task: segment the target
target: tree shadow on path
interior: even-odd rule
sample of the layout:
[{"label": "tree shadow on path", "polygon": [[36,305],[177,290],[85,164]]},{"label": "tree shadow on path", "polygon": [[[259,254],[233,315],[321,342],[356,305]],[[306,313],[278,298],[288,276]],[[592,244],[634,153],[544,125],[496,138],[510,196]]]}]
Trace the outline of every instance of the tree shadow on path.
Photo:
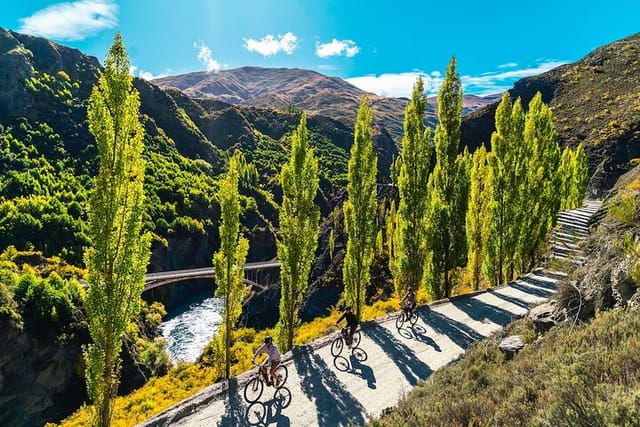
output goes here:
[{"label": "tree shadow on path", "polygon": [[483,302],[471,297],[470,297],[451,300],[451,304],[467,314],[471,318],[478,321],[483,321],[488,320],[499,325],[503,326],[509,323],[514,319],[520,317],[520,315],[511,312],[502,308]]},{"label": "tree shadow on path", "polygon": [[550,282],[542,280],[537,279],[530,276],[525,276],[520,278],[521,281],[528,283],[532,285],[546,289],[554,293],[557,289],[557,284]]},{"label": "tree shadow on path", "polygon": [[351,395],[322,358],[317,354],[308,352],[306,348],[295,348],[294,353],[294,363],[298,374],[301,379],[301,387],[303,391],[316,405],[318,425],[325,426],[346,425],[350,422],[360,425],[364,424],[366,411],[362,404]]},{"label": "tree shadow on path", "polygon": [[530,303],[527,302],[516,297],[500,293],[494,290],[489,289],[488,292],[492,295],[496,296],[496,297],[525,309],[529,310]]},{"label": "tree shadow on path", "polygon": [[440,313],[429,309],[421,309],[418,311],[419,317],[436,332],[448,336],[456,345],[465,350],[472,342],[485,338],[485,337],[474,329],[466,325]]},{"label": "tree shadow on path", "polygon": [[429,366],[415,356],[414,351],[404,344],[395,337],[385,328],[376,323],[371,323],[368,328],[364,331],[391,359],[398,367],[407,380],[412,385],[416,385],[419,380],[423,380],[429,377],[433,372]]},{"label": "tree shadow on path", "polygon": [[[539,284],[528,282],[536,286],[528,286],[527,284],[514,282],[508,285],[515,289],[517,289],[525,293],[543,298],[548,298],[556,291],[555,286],[553,289],[541,288]],[[523,278],[519,280],[524,281]]]},{"label": "tree shadow on path", "polygon": [[222,417],[218,425],[224,427],[229,427],[241,425],[246,425],[247,423],[245,415],[246,407],[244,400],[240,396],[238,389],[237,379],[234,377],[228,380],[227,399],[225,403],[225,413]]}]

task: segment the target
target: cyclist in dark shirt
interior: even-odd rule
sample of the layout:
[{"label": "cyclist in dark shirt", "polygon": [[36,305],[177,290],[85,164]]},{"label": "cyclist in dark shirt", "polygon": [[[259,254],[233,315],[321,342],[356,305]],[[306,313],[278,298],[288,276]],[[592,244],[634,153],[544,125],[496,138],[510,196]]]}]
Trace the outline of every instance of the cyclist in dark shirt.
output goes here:
[{"label": "cyclist in dark shirt", "polygon": [[[402,307],[403,310],[407,316],[410,316],[412,312],[416,306],[416,297],[414,291],[410,288],[405,295],[401,300],[400,303]],[[406,304],[404,306],[403,304],[406,300]]]},{"label": "cyclist in dark shirt", "polygon": [[344,319],[346,319],[346,325],[349,329],[347,337],[345,339],[348,347],[351,347],[352,339],[358,325],[358,321],[355,315],[351,310],[351,306],[346,306],[343,313],[340,318],[336,322],[336,326],[339,326],[339,323]]}]

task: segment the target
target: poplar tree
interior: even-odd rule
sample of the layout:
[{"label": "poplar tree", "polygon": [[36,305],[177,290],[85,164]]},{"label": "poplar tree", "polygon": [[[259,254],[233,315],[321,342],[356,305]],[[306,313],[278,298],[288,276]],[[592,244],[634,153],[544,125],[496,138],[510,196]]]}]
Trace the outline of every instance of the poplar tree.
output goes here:
[{"label": "poplar tree", "polygon": [[230,378],[232,331],[242,311],[242,302],[247,292],[244,282],[244,266],[249,247],[249,241],[240,235],[240,218],[241,210],[239,198],[238,182],[242,164],[246,163],[242,152],[236,151],[230,160],[228,170],[223,179],[219,181],[219,188],[216,197],[220,206],[221,222],[219,227],[220,241],[220,250],[213,255],[214,274],[217,287],[214,295],[223,299],[224,305],[222,316],[222,324],[215,338],[217,349],[223,351],[224,356],[225,378]]},{"label": "poplar tree", "polygon": [[522,142],[525,116],[519,98],[513,103],[506,92],[497,108],[495,117],[496,129],[491,138],[491,153],[487,155],[488,172],[486,177],[490,183],[491,192],[489,196],[487,218],[490,227],[485,245],[484,270],[486,277],[491,285],[498,285],[509,280],[514,275],[514,254],[518,239],[520,222],[526,213],[522,209],[520,197],[525,194],[528,159],[527,149]]},{"label": "poplar tree", "polygon": [[571,150],[571,158],[570,167],[568,173],[570,180],[566,186],[566,195],[564,209],[572,209],[581,205],[585,197],[588,183],[588,160],[582,143],[580,143],[575,151]]},{"label": "poplar tree", "polygon": [[393,256],[390,260],[390,269],[393,275],[396,292],[398,296],[402,296],[408,288],[417,290],[421,280],[425,264],[426,256],[424,248],[425,234],[424,214],[427,201],[427,187],[431,158],[430,129],[424,127],[424,120],[427,104],[427,100],[424,90],[422,78],[418,78],[414,85],[411,99],[405,110],[405,115],[403,124],[404,132],[401,144],[400,158],[396,160],[397,183],[399,194],[399,201],[396,224],[394,229]]},{"label": "poplar tree", "polygon": [[370,266],[373,259],[376,229],[377,188],[376,184],[377,158],[374,151],[371,135],[372,116],[367,95],[362,98],[355,125],[354,139],[348,165],[348,179],[347,188],[348,198],[343,207],[345,230],[347,237],[346,253],[343,268],[343,278],[346,300],[348,304],[353,306],[355,315],[359,319],[361,315],[365,297],[366,287],[370,279]]},{"label": "poplar tree", "polygon": [[551,110],[543,102],[539,91],[530,102],[528,111],[526,115],[524,133],[524,146],[531,150],[531,154],[528,158],[526,185],[520,205],[526,214],[523,221],[520,225],[520,232],[517,250],[522,264],[522,272],[533,267],[537,257],[545,243],[547,234],[555,222],[562,198],[560,190],[561,184],[558,172],[560,153],[555,130],[553,123]]},{"label": "poplar tree", "polygon": [[299,125],[292,135],[292,143],[289,161],[283,165],[280,176],[280,182],[283,193],[282,205],[279,213],[280,235],[277,245],[277,252],[281,265],[281,281],[280,318],[276,327],[278,344],[284,352],[292,349],[293,343],[294,329],[297,321],[298,311],[308,285],[308,279],[317,246],[319,231],[319,209],[313,202],[319,187],[318,165],[312,149],[308,145],[306,118],[303,112]]},{"label": "poplar tree", "polygon": [[434,136],[434,142],[436,154],[436,164],[429,178],[428,191],[429,196],[426,212],[426,225],[427,245],[430,255],[424,279],[428,291],[433,298],[449,297],[452,288],[451,269],[464,262],[466,239],[464,231],[464,216],[466,209],[468,193],[468,172],[467,161],[464,156],[458,157],[458,151],[460,143],[462,111],[462,86],[460,77],[456,71],[456,61],[454,56],[450,62],[446,72],[445,78],[438,95],[438,122]]},{"label": "poplar tree", "polygon": [[575,184],[574,188],[576,193],[575,198],[577,203],[574,207],[580,206],[586,196],[589,178],[589,170],[588,159],[583,145],[581,142],[575,150],[574,161],[574,180]]},{"label": "poplar tree", "polygon": [[144,207],[143,185],[145,165],[141,155],[143,150],[143,128],[139,119],[140,102],[138,93],[133,87],[129,69],[130,63],[120,34],[116,34],[114,41],[106,56],[104,70],[90,96],[87,110],[89,130],[96,140],[99,162],[99,173],[94,179],[88,206],[89,236],[92,244],[85,253],[89,287],[85,304],[92,343],[85,348],[86,376],[88,395],[95,405],[93,424],[104,427],[110,425],[113,409],[112,402],[116,395],[119,381],[121,340],[132,316],[139,312],[141,295],[144,287],[146,268],[150,255],[150,234],[141,232]]},{"label": "poplar tree", "polygon": [[574,183],[574,177],[573,175],[575,158],[573,152],[568,145],[566,146],[561,155],[558,171],[561,178],[561,185],[560,190],[562,197],[561,209],[569,209],[573,208],[572,187]]},{"label": "poplar tree", "polygon": [[479,287],[485,251],[484,244],[486,241],[490,227],[488,219],[489,197],[491,190],[489,185],[486,147],[483,145],[475,151],[472,157],[472,164],[470,172],[470,185],[468,209],[466,213],[465,221],[468,252],[467,258],[468,260],[467,269],[471,274],[471,284],[476,291]]}]

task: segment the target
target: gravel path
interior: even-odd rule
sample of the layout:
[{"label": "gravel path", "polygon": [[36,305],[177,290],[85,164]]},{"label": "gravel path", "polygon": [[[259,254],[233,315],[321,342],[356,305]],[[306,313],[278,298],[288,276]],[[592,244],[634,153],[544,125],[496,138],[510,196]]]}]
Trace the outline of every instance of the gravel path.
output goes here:
[{"label": "gravel path", "polygon": [[[377,417],[387,408],[392,407],[420,381],[426,379],[436,370],[459,358],[471,343],[500,331],[509,322],[526,314],[529,307],[544,302],[552,295],[564,273],[543,269],[539,269],[505,286],[437,302],[417,310],[419,318],[414,328],[407,325],[400,329],[395,327],[395,315],[362,324],[360,350],[353,354],[345,348],[338,357],[333,357],[330,350],[331,342],[339,335],[335,333],[286,354],[283,363],[288,367],[288,379],[283,389],[284,399],[274,399],[274,388],[266,387],[260,402],[249,407],[242,395],[244,385],[256,372],[248,372],[227,383],[217,383],[140,425],[143,426],[234,426],[248,425],[254,416],[261,418],[261,425],[290,426],[345,426],[351,423],[362,424],[372,417]],[[597,206],[590,204],[583,208],[572,211],[570,227],[582,229]]]}]

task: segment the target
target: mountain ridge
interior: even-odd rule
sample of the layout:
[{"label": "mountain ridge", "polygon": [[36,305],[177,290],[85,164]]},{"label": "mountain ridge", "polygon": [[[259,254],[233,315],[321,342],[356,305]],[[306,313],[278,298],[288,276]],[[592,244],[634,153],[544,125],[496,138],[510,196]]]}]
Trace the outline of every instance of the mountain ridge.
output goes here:
[{"label": "mountain ridge", "polygon": [[[202,71],[153,79],[152,83],[164,88],[173,87],[196,99],[214,99],[236,105],[279,110],[291,110],[300,109],[312,115],[323,115],[343,121],[351,126],[354,122],[357,110],[361,99],[365,94],[369,97],[374,118],[374,125],[379,133],[386,129],[398,145],[402,137],[404,110],[410,99],[404,98],[384,97],[365,91],[338,77],[328,76],[315,71],[296,68],[267,68],[252,66],[246,66],[214,73]],[[463,115],[472,111],[499,100],[500,94],[483,97],[475,95],[464,95],[464,104]],[[434,128],[437,122],[437,106],[436,97],[429,97],[425,123]]]}]

